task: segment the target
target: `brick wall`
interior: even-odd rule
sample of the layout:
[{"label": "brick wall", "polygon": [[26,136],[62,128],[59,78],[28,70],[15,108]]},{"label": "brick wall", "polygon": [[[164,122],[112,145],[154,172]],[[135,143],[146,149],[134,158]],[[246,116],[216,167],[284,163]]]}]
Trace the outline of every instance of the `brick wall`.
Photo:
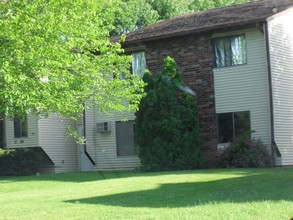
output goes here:
[{"label": "brick wall", "polygon": [[216,120],[214,95],[213,64],[213,50],[210,36],[189,36],[176,39],[153,42],[149,42],[145,44],[147,65],[148,69],[154,74],[161,71],[163,60],[168,56],[173,57],[177,63],[178,69],[185,83],[195,91],[196,95],[196,99],[199,109],[199,115],[201,134],[201,139],[203,147],[203,154],[208,163],[207,166],[213,166],[216,159],[217,145],[217,133]]}]

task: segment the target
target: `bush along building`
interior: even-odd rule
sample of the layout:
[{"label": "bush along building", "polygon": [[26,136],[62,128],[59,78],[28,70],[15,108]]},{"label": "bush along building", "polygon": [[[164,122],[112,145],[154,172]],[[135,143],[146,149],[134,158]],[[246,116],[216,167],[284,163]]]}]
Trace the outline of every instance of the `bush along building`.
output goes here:
[{"label": "bush along building", "polygon": [[[293,81],[293,31],[292,27],[293,13],[293,0],[262,0],[254,2],[214,9],[206,11],[183,15],[142,28],[128,34],[123,46],[126,52],[133,55],[132,70],[133,74],[142,74],[146,68],[153,73],[161,72],[163,60],[168,56],[173,57],[177,63],[178,70],[185,84],[193,90],[198,108],[200,130],[204,158],[212,166],[218,151],[232,141],[245,129],[253,130],[252,137],[261,140],[269,147],[275,159],[274,165],[279,166],[293,165],[293,89],[291,85]],[[0,122],[2,133],[0,143],[8,148],[31,147],[41,147],[53,163],[51,168],[54,172],[134,169],[140,165],[140,161],[134,149],[133,113],[125,113],[122,118],[119,113],[101,114],[96,107],[86,110],[83,118],[76,122],[71,122],[56,115],[40,119],[30,116],[23,122],[8,119]],[[78,144],[66,134],[66,125],[72,123],[77,127],[80,134],[86,136],[87,140],[86,144]],[[128,117],[128,121],[121,120]]]}]

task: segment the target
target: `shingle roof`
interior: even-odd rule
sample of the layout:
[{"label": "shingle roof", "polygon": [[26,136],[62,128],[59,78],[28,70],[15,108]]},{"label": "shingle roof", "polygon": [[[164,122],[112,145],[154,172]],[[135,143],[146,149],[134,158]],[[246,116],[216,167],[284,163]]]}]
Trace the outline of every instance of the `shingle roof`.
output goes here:
[{"label": "shingle roof", "polygon": [[129,44],[149,41],[185,35],[187,34],[202,33],[235,27],[239,27],[247,25],[254,24],[265,21],[269,17],[292,6],[293,8],[293,0],[259,0],[259,1],[242,4],[226,7],[217,8],[205,11],[194,13],[186,14],[167,20],[142,28],[128,34],[124,44]]}]

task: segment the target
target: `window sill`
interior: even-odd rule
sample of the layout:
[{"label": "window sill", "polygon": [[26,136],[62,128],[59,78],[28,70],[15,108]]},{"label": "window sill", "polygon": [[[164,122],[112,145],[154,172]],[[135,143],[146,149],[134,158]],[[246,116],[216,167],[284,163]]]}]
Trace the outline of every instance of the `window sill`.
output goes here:
[{"label": "window sill", "polygon": [[247,61],[246,63],[234,65],[224,66],[218,67],[214,66],[213,69],[217,69],[230,68],[235,68],[236,67],[248,65]]},{"label": "window sill", "polygon": [[28,139],[28,136],[23,136],[25,137],[14,137],[15,140]]}]

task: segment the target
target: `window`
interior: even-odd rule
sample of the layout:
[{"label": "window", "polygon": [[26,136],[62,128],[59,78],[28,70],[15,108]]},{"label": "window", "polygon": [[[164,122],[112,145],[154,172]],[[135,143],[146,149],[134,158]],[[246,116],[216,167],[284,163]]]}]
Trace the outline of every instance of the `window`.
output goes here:
[{"label": "window", "polygon": [[247,62],[246,53],[246,42],[245,35],[237,35],[239,36],[235,36],[223,37],[214,39],[214,43],[215,63],[215,67],[221,67],[235,65],[244,64]]},{"label": "window", "polygon": [[116,124],[116,136],[117,152],[117,156],[130,156],[135,155],[134,144],[134,121],[129,121],[125,122],[117,121]]},{"label": "window", "polygon": [[14,119],[14,137],[17,138],[23,137],[27,137],[28,133],[27,118],[22,118],[24,119]]},{"label": "window", "polygon": [[142,51],[138,52],[132,53],[132,65],[131,72],[132,74],[136,74],[142,77],[146,68],[146,62],[145,55],[144,51]]},{"label": "window", "polygon": [[[132,55],[132,61],[131,65],[130,70],[129,70],[131,74],[140,76],[140,78],[142,78],[144,73],[146,69],[146,62],[145,55],[144,51],[140,51],[138,52],[134,52],[130,55]],[[125,73],[123,73],[118,77],[121,79],[126,79],[127,77]],[[114,78],[118,78],[117,74],[114,74],[113,76]]]},{"label": "window", "polygon": [[226,143],[234,141],[236,137],[237,137],[245,132],[250,131],[250,113],[247,111],[243,112],[227,113],[223,113],[217,114],[218,122],[218,143]]},{"label": "window", "polygon": [[96,127],[97,125],[97,132],[104,133],[102,132],[107,132],[111,131],[111,123],[109,122],[104,122],[100,123],[97,123]]}]

